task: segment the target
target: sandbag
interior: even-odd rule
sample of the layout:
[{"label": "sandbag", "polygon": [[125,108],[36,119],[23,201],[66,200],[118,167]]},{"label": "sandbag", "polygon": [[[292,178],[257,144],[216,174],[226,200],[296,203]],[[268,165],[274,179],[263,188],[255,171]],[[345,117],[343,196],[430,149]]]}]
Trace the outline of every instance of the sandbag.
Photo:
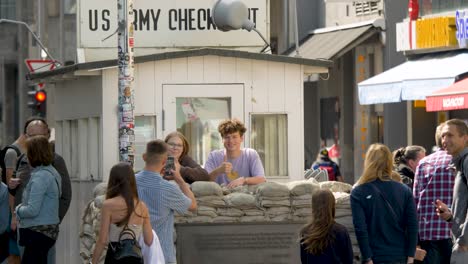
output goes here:
[{"label": "sandbag", "polygon": [[260,184],[257,189],[256,193],[258,196],[269,197],[285,196],[289,196],[289,190],[285,185],[274,182],[266,182],[261,184]]},{"label": "sandbag", "polygon": [[256,201],[255,196],[251,195],[252,194],[240,193],[232,193],[223,197],[223,198],[225,202],[228,207],[243,208],[255,208],[256,206]]},{"label": "sandbag", "polygon": [[341,192],[350,193],[352,189],[352,185],[349,185],[351,184],[335,181],[327,181],[319,183],[321,189],[328,189],[332,191],[333,192]]},{"label": "sandbag", "polygon": [[195,197],[208,196],[222,196],[223,194],[222,188],[216,183],[215,182],[203,181],[197,181],[193,183],[192,183],[191,187],[193,194],[194,192]]},{"label": "sandbag", "polygon": [[287,186],[290,192],[291,196],[300,196],[308,194],[313,194],[315,191],[320,189],[320,185],[311,181],[303,180],[302,181],[298,181],[288,182]]}]

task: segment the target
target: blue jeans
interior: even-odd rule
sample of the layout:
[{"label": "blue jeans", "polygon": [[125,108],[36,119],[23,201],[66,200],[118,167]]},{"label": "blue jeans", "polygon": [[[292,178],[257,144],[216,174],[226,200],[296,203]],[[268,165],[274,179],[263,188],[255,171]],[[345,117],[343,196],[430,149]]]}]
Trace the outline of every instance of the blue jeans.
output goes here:
[{"label": "blue jeans", "polygon": [[443,239],[441,240],[436,240],[420,241],[419,245],[426,251],[426,255],[423,261],[418,263],[430,264],[435,263],[446,264],[450,264],[450,261],[452,253],[452,248],[453,244],[451,239]]}]

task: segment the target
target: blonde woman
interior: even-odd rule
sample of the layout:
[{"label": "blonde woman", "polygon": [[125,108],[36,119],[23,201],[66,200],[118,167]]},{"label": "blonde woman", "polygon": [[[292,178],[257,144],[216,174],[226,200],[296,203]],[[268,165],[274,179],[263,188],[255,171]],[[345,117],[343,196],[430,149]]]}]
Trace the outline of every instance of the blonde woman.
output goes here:
[{"label": "blonde woman", "polygon": [[414,200],[410,189],[394,179],[399,178],[393,170],[393,157],[387,146],[380,144],[372,144],[367,151],[364,166],[364,171],[351,193],[351,202],[353,222],[362,257],[363,263],[371,264],[384,263],[413,263],[417,242],[418,225]]}]

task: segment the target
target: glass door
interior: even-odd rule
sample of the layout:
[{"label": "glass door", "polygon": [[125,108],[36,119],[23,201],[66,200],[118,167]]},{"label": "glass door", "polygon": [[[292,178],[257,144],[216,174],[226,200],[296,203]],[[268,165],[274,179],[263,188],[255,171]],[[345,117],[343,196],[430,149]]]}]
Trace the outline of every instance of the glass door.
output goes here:
[{"label": "glass door", "polygon": [[218,125],[222,120],[230,118],[236,118],[243,121],[244,111],[244,86],[240,84],[231,84],[223,85],[214,84],[212,85],[163,85],[163,108],[165,112],[164,117],[164,126],[163,130],[164,137],[171,132],[178,131],[185,135],[189,142],[190,148],[189,155],[200,164],[204,164],[208,155],[212,150],[219,149],[223,147],[220,135],[217,130]]}]

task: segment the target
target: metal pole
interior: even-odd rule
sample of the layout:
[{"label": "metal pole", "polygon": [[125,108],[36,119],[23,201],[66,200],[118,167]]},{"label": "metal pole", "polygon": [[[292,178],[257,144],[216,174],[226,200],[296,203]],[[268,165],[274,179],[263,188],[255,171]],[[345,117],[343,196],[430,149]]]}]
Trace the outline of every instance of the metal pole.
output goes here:
[{"label": "metal pole", "polygon": [[133,0],[117,0],[118,10],[118,89],[119,93],[118,100],[119,112],[118,116],[119,120],[119,160],[123,162],[128,162],[134,164],[134,106],[133,86],[134,74],[134,59],[133,50],[134,46],[133,29]]},{"label": "metal pole", "polygon": [[294,18],[295,36],[295,45],[296,57],[301,57],[299,50],[299,42],[298,29],[298,25],[297,0],[293,0],[294,6]]},{"label": "metal pole", "polygon": [[60,62],[53,57],[52,56],[47,50],[38,37],[34,33],[29,26],[29,25],[24,22],[20,21],[11,20],[7,19],[0,19],[0,24],[3,23],[10,23],[22,25],[26,27],[31,34],[42,49],[43,50],[44,50],[48,57],[56,63],[56,67],[58,67],[62,65]]},{"label": "metal pole", "polygon": [[[42,36],[42,0],[38,0],[37,3],[38,6],[37,11],[37,34],[38,38],[41,38]],[[39,47],[38,53],[38,57],[42,57],[41,47],[40,49]]]}]

